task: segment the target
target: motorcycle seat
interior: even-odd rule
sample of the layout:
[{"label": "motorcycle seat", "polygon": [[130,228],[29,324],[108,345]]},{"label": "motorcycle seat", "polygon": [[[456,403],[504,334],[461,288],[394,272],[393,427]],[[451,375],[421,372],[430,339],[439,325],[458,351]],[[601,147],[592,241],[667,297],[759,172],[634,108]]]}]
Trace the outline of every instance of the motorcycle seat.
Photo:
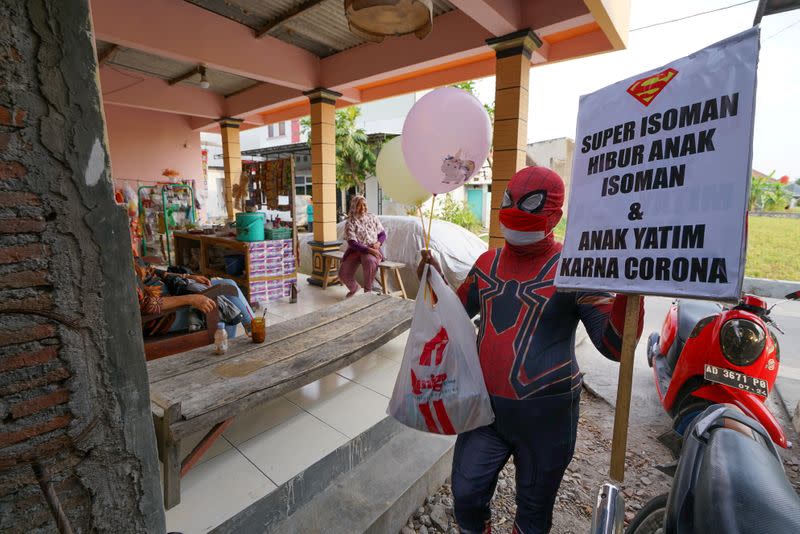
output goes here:
[{"label": "motorcycle seat", "polygon": [[752,534],[800,532],[800,500],[786,477],[780,461],[761,443],[732,429],[718,428],[711,434],[708,444],[702,454],[703,458],[698,470],[693,511],[695,532],[723,532],[727,534]]},{"label": "motorcycle seat", "polygon": [[709,316],[718,314],[722,307],[717,303],[708,301],[687,299],[678,299],[677,315],[678,323],[677,335],[675,340],[666,355],[670,368],[674,369],[685,344],[696,324],[702,319]]}]

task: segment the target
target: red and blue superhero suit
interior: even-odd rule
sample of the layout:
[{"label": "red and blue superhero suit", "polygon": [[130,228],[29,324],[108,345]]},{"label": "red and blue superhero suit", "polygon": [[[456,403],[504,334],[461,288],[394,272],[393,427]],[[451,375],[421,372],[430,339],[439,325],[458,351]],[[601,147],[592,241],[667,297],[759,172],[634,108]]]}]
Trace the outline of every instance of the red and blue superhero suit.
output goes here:
[{"label": "red and blue superhero suit", "polygon": [[[455,516],[463,533],[489,532],[490,528],[490,503],[500,471],[512,454],[516,468],[516,490],[517,510],[513,532],[523,534],[549,532],[555,497],[565,470],[573,455],[578,421],[581,379],[574,351],[576,328],[579,320],[583,322],[593,343],[602,354],[613,360],[619,360],[626,297],[600,292],[589,293],[557,292],[553,284],[562,245],[554,240],[552,231],[562,216],[564,183],[554,171],[540,167],[529,167],[517,173],[510,181],[501,206],[500,221],[506,244],[503,248],[490,250],[480,257],[457,292],[469,316],[480,314],[478,348],[482,369],[496,418],[493,424],[459,435],[455,447],[452,480]],[[642,331],[642,313],[638,334]]]}]

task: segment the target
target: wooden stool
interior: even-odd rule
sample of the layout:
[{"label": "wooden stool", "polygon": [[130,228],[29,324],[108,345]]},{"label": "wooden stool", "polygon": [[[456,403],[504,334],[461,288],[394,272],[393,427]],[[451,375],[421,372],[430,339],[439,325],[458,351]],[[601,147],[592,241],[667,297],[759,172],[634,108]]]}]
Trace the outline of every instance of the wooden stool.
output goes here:
[{"label": "wooden stool", "polygon": [[323,267],[323,276],[322,289],[327,289],[328,285],[339,283],[338,272],[344,253],[343,251],[333,251],[329,252],[322,253]]},{"label": "wooden stool", "polygon": [[[384,294],[395,296],[400,296],[405,299],[407,296],[400,273],[401,268],[405,267],[404,263],[389,261],[384,260],[379,265],[380,281]],[[399,287],[399,290],[389,293],[387,281],[387,271],[391,271],[394,275],[396,281]]]},{"label": "wooden stool", "polygon": [[[404,263],[384,260],[379,265],[380,283],[382,287],[382,293],[387,295],[400,296],[407,299],[407,295],[400,274],[400,269],[406,266]],[[327,289],[328,285],[339,283],[338,272],[344,253],[343,251],[334,251],[322,253],[323,261],[323,279],[322,288]],[[387,280],[387,271],[392,272],[400,290],[389,292]]]}]

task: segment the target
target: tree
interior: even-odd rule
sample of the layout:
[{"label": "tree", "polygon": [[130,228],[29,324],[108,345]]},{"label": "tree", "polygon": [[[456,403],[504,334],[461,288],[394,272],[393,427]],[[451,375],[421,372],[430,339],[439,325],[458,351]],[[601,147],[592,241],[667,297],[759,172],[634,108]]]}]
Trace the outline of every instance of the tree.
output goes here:
[{"label": "tree", "polygon": [[481,222],[472,211],[466,201],[459,202],[453,199],[450,195],[446,195],[437,218],[453,223],[475,233],[481,229]]},{"label": "tree", "polygon": [[[479,98],[477,94],[476,85],[474,80],[470,80],[453,84],[453,88],[454,87],[461,89],[471,94],[477,98]],[[495,101],[490,104],[483,104],[483,106],[489,116],[490,120],[492,124],[494,123],[495,105]]]},{"label": "tree", "polygon": [[749,201],[749,209],[752,211],[774,211],[782,209],[789,205],[791,199],[791,195],[785,186],[781,183],[771,179],[773,172],[767,178],[752,176]]},{"label": "tree", "polygon": [[[453,87],[461,89],[473,95],[474,97],[479,99],[477,94],[476,85],[474,80],[470,80],[453,84]],[[489,117],[492,128],[494,128],[495,107],[495,101],[490,104],[482,104]],[[487,161],[490,168],[493,166],[492,147],[490,147],[489,154],[487,158]]]},{"label": "tree", "polygon": [[[353,187],[363,194],[366,179],[374,175],[377,155],[368,141],[368,136],[364,129],[358,126],[357,120],[361,113],[360,107],[355,106],[336,111],[335,125],[336,147],[336,184],[338,189],[345,190]],[[310,130],[310,119],[306,118],[301,121],[303,129],[307,134]]]}]

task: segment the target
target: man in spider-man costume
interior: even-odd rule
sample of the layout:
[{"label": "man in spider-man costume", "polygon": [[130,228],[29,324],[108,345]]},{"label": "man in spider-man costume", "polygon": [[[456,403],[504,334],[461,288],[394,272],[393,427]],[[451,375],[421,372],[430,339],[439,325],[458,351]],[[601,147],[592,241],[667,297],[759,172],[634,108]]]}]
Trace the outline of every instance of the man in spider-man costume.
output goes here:
[{"label": "man in spider-man costume", "polygon": [[[619,360],[626,296],[607,293],[557,292],[553,284],[562,245],[553,238],[553,231],[562,216],[564,183],[554,171],[540,167],[528,167],[514,175],[504,195],[499,215],[506,246],[485,252],[477,261],[457,292],[471,318],[480,312],[478,347],[481,366],[496,418],[494,423],[459,435],[455,447],[452,476],[455,516],[463,533],[491,532],[489,503],[500,471],[512,454],[515,462],[517,510],[513,532],[521,534],[544,533],[550,530],[555,497],[565,470],[573,455],[577,430],[581,381],[574,350],[576,328],[579,320],[583,322],[593,343],[602,354],[613,360]],[[427,251],[423,251],[423,260],[436,264]],[[641,334],[643,323],[642,312],[637,335]]]}]

